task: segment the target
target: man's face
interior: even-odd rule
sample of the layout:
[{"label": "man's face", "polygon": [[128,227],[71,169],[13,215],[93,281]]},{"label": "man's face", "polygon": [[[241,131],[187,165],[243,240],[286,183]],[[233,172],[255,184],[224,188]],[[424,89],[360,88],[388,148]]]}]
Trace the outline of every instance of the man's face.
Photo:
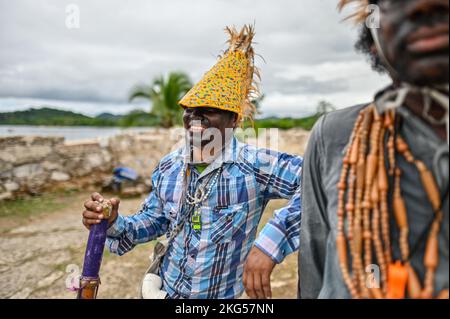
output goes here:
[{"label": "man's face", "polygon": [[213,144],[221,149],[225,143],[226,139],[237,125],[237,117],[234,113],[213,108],[207,107],[198,107],[194,108],[184,108],[183,122],[185,128],[192,143],[196,146],[201,145],[202,148],[209,144]]},{"label": "man's face", "polygon": [[386,56],[403,81],[419,85],[441,84],[449,82],[449,25],[449,0],[377,0],[381,12],[380,29],[380,40],[385,50]]}]

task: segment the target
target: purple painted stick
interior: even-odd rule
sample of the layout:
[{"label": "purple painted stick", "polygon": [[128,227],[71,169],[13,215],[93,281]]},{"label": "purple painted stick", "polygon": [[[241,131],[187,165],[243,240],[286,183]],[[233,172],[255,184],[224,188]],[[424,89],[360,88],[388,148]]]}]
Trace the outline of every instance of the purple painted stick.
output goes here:
[{"label": "purple painted stick", "polygon": [[78,299],[96,299],[98,288],[100,281],[99,273],[103,255],[104,247],[106,239],[106,234],[108,227],[108,219],[111,213],[111,205],[108,201],[102,204],[103,208],[103,214],[106,219],[102,220],[101,223],[93,225],[90,228],[89,236],[86,248],[83,268],[82,275],[80,279],[80,289],[78,293]]}]

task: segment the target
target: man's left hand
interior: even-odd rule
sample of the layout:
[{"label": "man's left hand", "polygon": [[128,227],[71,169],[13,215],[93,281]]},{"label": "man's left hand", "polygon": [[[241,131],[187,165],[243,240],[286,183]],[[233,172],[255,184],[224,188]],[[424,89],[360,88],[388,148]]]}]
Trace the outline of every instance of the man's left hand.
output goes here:
[{"label": "man's left hand", "polygon": [[248,256],[244,269],[243,282],[247,295],[252,299],[271,299],[272,295],[270,277],[276,264],[273,259],[256,247],[253,247]]}]

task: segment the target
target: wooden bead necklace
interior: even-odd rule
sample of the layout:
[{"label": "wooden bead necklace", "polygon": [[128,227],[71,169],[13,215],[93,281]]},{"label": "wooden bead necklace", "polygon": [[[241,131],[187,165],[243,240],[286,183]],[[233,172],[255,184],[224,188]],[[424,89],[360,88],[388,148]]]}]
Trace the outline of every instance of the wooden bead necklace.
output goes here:
[{"label": "wooden bead necklace", "polygon": [[[336,242],[343,279],[353,298],[385,298],[394,299],[407,297],[416,299],[449,298],[449,289],[440,292],[435,292],[435,275],[439,262],[439,233],[443,219],[440,192],[433,175],[422,161],[415,159],[406,143],[396,132],[396,111],[388,111],[382,115],[378,113],[375,105],[371,105],[360,112],[351,135],[351,140],[343,161],[342,171],[338,187],[339,192],[337,237]],[[402,173],[396,162],[396,154],[402,155],[407,162],[416,166],[420,175],[422,183],[432,206],[434,215],[425,250],[424,264],[426,271],[423,285],[420,281],[410,262],[409,227],[406,206],[401,191],[400,182]],[[401,261],[393,261],[391,248],[390,217],[394,216],[400,233],[399,244],[401,255]],[[367,284],[369,279],[366,269],[375,263],[380,268],[380,284],[372,288]],[[389,184],[388,173],[394,181],[393,200],[393,208],[391,213],[388,202]],[[351,266],[348,260],[351,256]]]}]

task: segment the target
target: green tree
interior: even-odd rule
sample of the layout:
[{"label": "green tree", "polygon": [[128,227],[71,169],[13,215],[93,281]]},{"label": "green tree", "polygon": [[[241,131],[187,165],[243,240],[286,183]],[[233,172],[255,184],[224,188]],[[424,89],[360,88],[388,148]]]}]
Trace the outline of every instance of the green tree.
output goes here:
[{"label": "green tree", "polygon": [[152,103],[152,108],[151,113],[158,118],[162,127],[169,128],[181,123],[182,115],[182,108],[178,105],[178,101],[192,88],[192,84],[189,78],[185,73],[179,72],[174,72],[165,77],[161,76],[155,79],[151,85],[138,85],[131,91],[129,99],[130,102],[136,98],[142,98],[150,100]]},{"label": "green tree", "polygon": [[125,115],[121,118],[119,124],[123,127],[142,127],[144,126],[149,127],[158,126],[159,124],[159,120],[156,116],[151,113],[144,111],[145,110],[136,109]]},{"label": "green tree", "polygon": [[327,101],[323,100],[322,100],[317,104],[316,111],[318,115],[322,115],[336,110],[336,107],[331,103]]}]

